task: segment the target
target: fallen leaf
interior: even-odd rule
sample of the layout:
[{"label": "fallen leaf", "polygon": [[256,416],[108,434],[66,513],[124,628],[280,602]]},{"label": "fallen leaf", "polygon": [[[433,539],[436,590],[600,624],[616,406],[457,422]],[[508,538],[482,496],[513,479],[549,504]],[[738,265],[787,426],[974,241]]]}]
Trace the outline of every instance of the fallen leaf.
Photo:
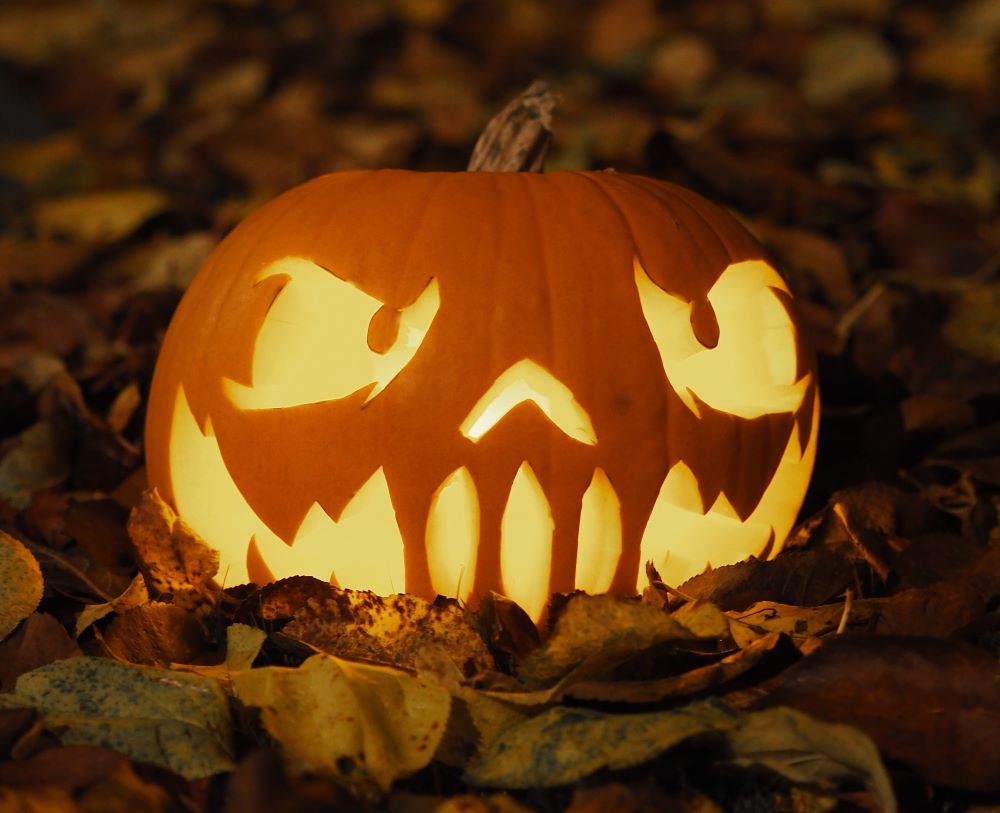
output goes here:
[{"label": "fallen leaf", "polygon": [[11,811],[18,813],[81,813],[79,809],[71,795],[65,790],[57,788],[36,787],[28,788],[9,788],[0,786],[0,810]]},{"label": "fallen leaf", "polygon": [[817,717],[852,725],[867,733],[886,755],[910,764],[931,782],[977,792],[992,793],[1000,792],[1000,751],[994,747],[1000,736],[1000,668],[994,655],[961,642],[926,638],[858,634],[831,639],[811,655],[785,671],[763,703],[769,706],[791,705]]},{"label": "fallen leaf", "polygon": [[0,640],[6,638],[17,625],[31,614],[41,601],[43,590],[43,582],[39,563],[24,544],[0,529],[0,584],[4,588],[0,598]]},{"label": "fallen leaf", "polygon": [[873,794],[881,809],[889,813],[897,809],[892,785],[875,745],[868,737],[856,728],[823,722],[793,709],[779,707],[747,715],[739,726],[727,732],[727,745],[733,761],[738,765],[766,767],[796,784],[831,788],[839,784],[864,783]]},{"label": "fallen leaf", "polygon": [[79,637],[88,627],[112,613],[120,613],[145,603],[149,601],[149,593],[143,576],[139,573],[124,592],[109,602],[85,606],[76,619],[75,636]]},{"label": "fallen leaf", "polygon": [[695,641],[699,636],[670,614],[648,604],[630,598],[608,595],[593,596],[577,594],[570,597],[556,621],[552,636],[519,664],[516,675],[531,687],[541,687],[553,684],[572,670],[592,676],[605,672],[622,661],[664,642]]},{"label": "fallen leaf", "polygon": [[431,603],[406,593],[382,597],[371,592],[342,589],[321,581],[298,578],[283,581],[263,591],[259,606],[264,617],[291,612],[292,620],[281,629],[282,635],[297,640],[326,653],[340,657],[374,661],[407,668],[421,667],[436,652],[451,660],[462,676],[468,678],[493,668],[493,661],[483,641],[472,626],[466,613],[454,602]]},{"label": "fallen leaf", "polygon": [[629,715],[617,715],[581,708],[554,707],[520,724],[501,732],[466,769],[466,778],[472,785],[510,789],[567,785],[602,769],[621,769],[640,764],[694,736],[721,731],[738,725],[739,717],[718,704],[698,703],[672,711]]},{"label": "fallen leaf", "polygon": [[670,711],[628,715],[618,715],[584,709],[555,707],[503,733],[467,768],[466,779],[473,784],[506,789],[552,787],[573,783],[601,769],[618,770],[641,764],[693,738],[717,737],[728,749],[731,758],[740,764],[763,766],[797,783],[864,782],[875,794],[885,811],[896,810],[891,785],[874,745],[865,734],[845,726],[820,722],[790,708],[740,714],[714,702],[698,702]]},{"label": "fallen leaf", "polygon": [[803,96],[813,106],[828,107],[856,97],[881,94],[893,85],[899,72],[898,58],[877,33],[865,28],[833,30],[819,38],[807,54],[800,85]]},{"label": "fallen leaf", "polygon": [[183,606],[194,608],[214,605],[217,593],[210,582],[218,571],[219,554],[205,543],[152,489],[144,492],[141,501],[131,512],[128,522],[128,532],[146,572],[156,590],[173,596],[175,601]]},{"label": "fallen leaf", "polygon": [[752,558],[736,564],[716,567],[690,579],[677,588],[684,594],[700,600],[711,602],[724,610],[742,610],[757,602],[770,601],[800,605],[819,605],[831,601],[856,583],[856,571],[852,561],[839,553],[819,546],[805,550],[784,549],[774,560],[763,560]]},{"label": "fallen leaf", "polygon": [[766,659],[777,665],[794,658],[795,648],[779,633],[770,633],[752,641],[745,647],[714,663],[662,678],[649,680],[567,681],[559,696],[589,701],[624,703],[653,703],[675,698],[689,696],[720,687],[746,674],[760,665]]},{"label": "fallen leaf", "polygon": [[226,782],[224,813],[324,813],[371,813],[372,808],[360,800],[344,785],[319,777],[298,777],[290,781],[274,749],[258,747],[241,760]]},{"label": "fallen leaf", "polygon": [[299,668],[267,667],[253,669],[233,675],[234,695],[246,705],[260,709],[263,726],[281,747],[286,770],[292,775],[317,774],[387,791],[396,779],[409,775],[429,764],[443,736],[450,709],[450,697],[446,689],[424,683],[410,674],[390,667],[361,664],[321,654],[311,657]]},{"label": "fallen leaf", "polygon": [[60,659],[76,657],[82,654],[79,648],[56,618],[46,613],[32,613],[17,630],[14,634],[0,644],[0,691],[10,691],[14,687],[18,676],[44,665]]},{"label": "fallen leaf", "polygon": [[128,236],[147,220],[167,209],[169,202],[164,193],[156,189],[144,187],[84,193],[76,195],[42,201],[36,206],[34,214],[39,233],[45,237],[62,236],[93,243],[111,243]]},{"label": "fallen leaf", "polygon": [[[989,260],[996,255],[999,247],[985,235],[969,212],[957,208],[925,201],[913,192],[895,190],[883,193],[874,216],[874,224],[879,245],[896,267],[919,278],[940,278],[967,277],[982,269]],[[979,286],[967,289],[973,293]]]},{"label": "fallen leaf", "polygon": [[59,788],[76,793],[106,778],[116,770],[128,764],[128,758],[119,752],[95,746],[85,745],[69,745],[49,748],[25,759],[0,763],[0,785],[19,786],[42,785]]},{"label": "fallen leaf", "polygon": [[25,509],[34,493],[57,485],[65,479],[69,470],[67,434],[63,426],[54,420],[43,419],[0,446],[0,497],[19,509]]},{"label": "fallen leaf", "polygon": [[41,713],[46,726],[66,745],[99,745],[121,752],[136,760],[154,763],[193,780],[232,769],[232,734],[228,700],[217,681],[174,671],[129,665],[105,658],[81,657],[56,661],[19,677],[12,694],[0,695],[0,708],[35,708]]},{"label": "fallen leaf", "polygon": [[593,787],[576,787],[565,813],[606,813],[610,811],[617,813],[723,813],[722,808],[709,797],[693,789],[676,794],[665,792],[663,788],[652,785],[633,787],[614,782]]},{"label": "fallen leaf", "polygon": [[540,645],[540,637],[536,626],[526,612],[510,599],[490,590],[481,600],[474,614],[474,624],[493,653],[502,659],[502,665],[509,667],[526,656]]},{"label": "fallen leaf", "polygon": [[[434,758],[449,765],[461,767],[467,763],[470,757],[511,727],[529,718],[533,712],[532,705],[524,696],[514,699],[501,692],[483,691],[466,686],[452,687],[452,706],[447,728]],[[550,701],[545,695],[539,701],[539,705]]]},{"label": "fallen leaf", "polygon": [[155,666],[167,666],[174,662],[193,662],[205,647],[205,630],[195,613],[173,604],[154,601],[127,609],[115,616],[100,637],[109,653],[123,662]]},{"label": "fallen leaf", "polygon": [[951,312],[943,328],[944,337],[955,347],[971,354],[987,362],[1000,363],[1000,329],[997,324],[1000,319],[1000,283],[978,285],[959,292],[952,306]]},{"label": "fallen leaf", "polygon": [[[844,601],[812,607],[766,602],[756,603],[741,611],[734,611],[730,613],[734,623],[731,628],[734,638],[740,646],[748,646],[759,636],[774,633],[781,633],[788,636],[800,646],[806,640],[820,637],[836,632],[845,616],[846,605]],[[870,629],[877,618],[885,599],[862,599],[853,601],[846,619],[846,629],[853,631]]]},{"label": "fallen leaf", "polygon": [[226,628],[226,654],[223,663],[210,664],[172,663],[170,668],[191,672],[216,679],[224,686],[229,688],[234,674],[250,669],[267,637],[265,631],[236,622]]}]

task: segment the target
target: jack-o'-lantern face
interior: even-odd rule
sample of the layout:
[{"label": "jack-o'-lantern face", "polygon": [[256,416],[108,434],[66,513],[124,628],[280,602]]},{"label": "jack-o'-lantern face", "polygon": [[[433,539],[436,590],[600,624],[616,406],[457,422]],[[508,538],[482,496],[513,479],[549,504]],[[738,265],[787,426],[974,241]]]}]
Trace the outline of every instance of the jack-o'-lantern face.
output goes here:
[{"label": "jack-o'-lantern face", "polygon": [[254,214],[217,249],[186,294],[165,339],[150,398],[147,432],[149,478],[192,527],[220,550],[227,584],[309,573],[351,588],[475,597],[490,589],[507,594],[537,618],[552,591],[633,592],[644,581],[641,564],[651,559],[669,582],[677,582],[705,568],[776,551],[792,526],[814,459],[818,401],[810,355],[803,350],[788,289],[736,221],[688,191],[647,179],[611,174],[427,174],[383,171],[331,174],[291,191]]}]

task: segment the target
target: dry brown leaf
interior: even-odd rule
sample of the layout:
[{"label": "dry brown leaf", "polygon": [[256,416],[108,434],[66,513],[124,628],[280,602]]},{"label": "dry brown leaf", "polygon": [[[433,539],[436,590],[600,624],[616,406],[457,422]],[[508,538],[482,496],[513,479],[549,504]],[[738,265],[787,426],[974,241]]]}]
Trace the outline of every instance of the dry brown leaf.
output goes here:
[{"label": "dry brown leaf", "polygon": [[18,813],[81,813],[73,798],[67,791],[59,788],[38,787],[24,788],[12,788],[0,786],[0,810],[11,811]]},{"label": "dry brown leaf", "polygon": [[1000,669],[994,655],[964,643],[937,639],[877,635],[851,635],[828,640],[820,649],[780,675],[775,689],[764,701],[768,706],[791,705],[818,717],[852,725],[866,732],[886,755],[911,764],[932,782],[979,792],[1000,793],[1000,752],[994,746],[1000,735],[1000,692],[996,691]]},{"label": "dry brown leaf", "polygon": [[177,605],[161,602],[150,602],[119,612],[99,637],[110,654],[119,660],[129,663],[163,667],[175,662],[193,662],[205,647],[206,632],[199,619],[194,613]]},{"label": "dry brown leaf", "polygon": [[75,657],[81,654],[80,649],[59,622],[51,615],[44,613],[32,613],[14,634],[0,644],[0,690],[9,691],[13,688],[19,676],[36,668],[60,659]]},{"label": "dry brown leaf", "polygon": [[805,550],[786,549],[773,560],[750,559],[737,564],[714,568],[692,578],[680,586],[679,590],[686,595],[713,603],[724,610],[742,610],[758,602],[769,601],[808,606],[824,604],[843,594],[844,590],[856,584],[856,569],[852,562],[839,553],[822,547],[816,547]]},{"label": "dry brown leaf", "polygon": [[429,667],[441,657],[451,661],[457,669],[459,677],[469,678],[493,668],[493,661],[485,645],[470,623],[468,615],[453,601],[432,604],[418,597],[405,594],[382,597],[370,592],[341,589],[315,579],[301,577],[282,581],[262,591],[258,601],[264,618],[290,614],[293,618],[282,630],[282,635],[302,642],[316,649],[338,657],[370,660],[407,668]]},{"label": "dry brown leaf", "polygon": [[602,681],[583,680],[578,682],[564,681],[565,688],[560,695],[580,700],[622,703],[653,703],[675,698],[689,696],[715,689],[745,675],[766,660],[777,666],[792,661],[795,650],[780,633],[769,633],[749,643],[745,647],[712,664],[695,668],[677,675],[651,680],[629,680],[625,679]]},{"label": "dry brown leaf", "polygon": [[175,601],[182,606],[193,608],[211,606],[217,598],[217,592],[211,583],[219,567],[219,553],[212,549],[183,522],[153,489],[145,491],[139,504],[132,510],[128,523],[128,531],[144,569],[156,590],[173,596]]}]

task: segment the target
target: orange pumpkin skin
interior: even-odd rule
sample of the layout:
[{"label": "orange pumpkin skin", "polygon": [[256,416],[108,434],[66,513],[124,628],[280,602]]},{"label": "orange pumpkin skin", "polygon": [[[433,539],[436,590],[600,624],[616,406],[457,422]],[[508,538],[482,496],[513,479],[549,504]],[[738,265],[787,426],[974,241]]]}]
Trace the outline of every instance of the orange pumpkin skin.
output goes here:
[{"label": "orange pumpkin skin", "polygon": [[[286,576],[260,547],[266,533],[290,545],[308,521],[337,522],[364,485],[383,473],[401,543],[405,583],[391,586],[429,597],[450,590],[428,555],[429,518],[446,480],[457,471],[473,484],[475,544],[458,595],[472,599],[488,590],[515,594],[518,575],[504,554],[504,515],[518,471],[529,465],[551,515],[547,592],[576,588],[581,502],[600,469],[617,499],[620,549],[600,585],[621,593],[635,592],[645,552],[693,562],[688,571],[778,550],[803,498],[815,451],[818,399],[812,356],[803,346],[791,297],[751,236],[732,217],[691,192],[663,182],[613,173],[424,173],[384,170],[335,173],[296,187],[258,210],[228,236],[206,262],[185,295],[166,334],[151,389],[146,434],[149,483],[221,552],[227,582]],[[379,306],[366,335],[345,335],[342,347],[313,347],[298,335],[288,364],[303,365],[315,386],[302,404],[286,403],[281,365],[258,376],[278,383],[253,380],[262,358],[281,358],[273,337],[314,328],[292,324],[282,299],[296,285],[300,272],[336,297],[366,296]],[[660,544],[646,530],[675,468],[697,486],[696,515],[722,506],[713,524],[751,520],[764,501],[781,503],[751,549],[701,550],[700,531]],[[505,372],[531,366],[565,387],[554,400],[574,401],[591,425],[589,441],[548,418],[536,399],[521,398],[476,439],[464,431],[477,404]],[[215,485],[200,482],[207,464],[177,447],[182,408],[222,461],[236,491],[265,529],[237,541],[213,538],[219,519],[204,506],[188,509],[183,493],[215,494]],[[404,366],[384,381],[361,384],[320,382],[393,343],[401,316],[433,286],[437,302],[430,321],[415,332]],[[695,369],[674,346],[692,342],[698,364],[728,353],[730,372],[744,369],[739,352],[753,369],[776,370],[773,383],[748,378],[753,393],[734,415],[725,405],[741,396]],[[725,343],[749,305],[722,306],[712,292],[728,286],[761,303],[760,347],[781,347],[763,359],[754,333],[740,333],[739,346]],[[360,538],[344,543],[356,558],[372,541]],[[328,570],[313,575],[365,588]],[[664,315],[658,322],[649,311],[662,294]],[[767,401],[770,384],[782,397]]]}]

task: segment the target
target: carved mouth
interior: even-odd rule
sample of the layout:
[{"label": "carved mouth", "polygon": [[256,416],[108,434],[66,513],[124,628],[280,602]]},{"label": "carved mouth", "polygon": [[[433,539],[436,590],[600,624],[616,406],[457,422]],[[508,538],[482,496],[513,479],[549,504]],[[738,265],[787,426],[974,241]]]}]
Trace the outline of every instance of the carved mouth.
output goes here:
[{"label": "carved mouth", "polygon": [[[333,577],[339,585],[389,594],[405,590],[404,545],[391,502],[389,485],[381,468],[361,487],[336,521],[314,502],[289,545],[271,531],[247,503],[226,467],[210,425],[201,433],[182,390],[177,397],[171,443],[171,470],[185,475],[172,478],[176,505],[184,520],[221,552],[220,578],[228,585],[248,581],[248,547],[263,560],[276,579],[301,574]],[[771,488],[752,515],[742,522],[723,493],[708,510],[702,510],[696,477],[684,463],[676,464],[665,479],[642,540],[640,563],[652,560],[665,580],[675,584],[700,571],[706,562],[725,563],[743,559],[748,551],[763,551],[775,538],[782,539],[789,529],[772,527],[773,500],[789,499]],[[553,525],[549,503],[529,464],[523,463],[510,489],[501,533],[500,578],[504,591],[536,619],[548,597]],[[428,514],[426,544],[433,587],[442,594],[469,599],[473,585],[479,537],[479,498],[471,475],[463,466],[449,474],[435,491]],[[622,550],[622,525],[619,497],[604,471],[597,468],[583,497],[575,584],[594,594],[608,590]],[[800,465],[798,433],[793,433],[778,472],[785,466]],[[642,565],[635,581],[640,589],[646,583]]]}]

